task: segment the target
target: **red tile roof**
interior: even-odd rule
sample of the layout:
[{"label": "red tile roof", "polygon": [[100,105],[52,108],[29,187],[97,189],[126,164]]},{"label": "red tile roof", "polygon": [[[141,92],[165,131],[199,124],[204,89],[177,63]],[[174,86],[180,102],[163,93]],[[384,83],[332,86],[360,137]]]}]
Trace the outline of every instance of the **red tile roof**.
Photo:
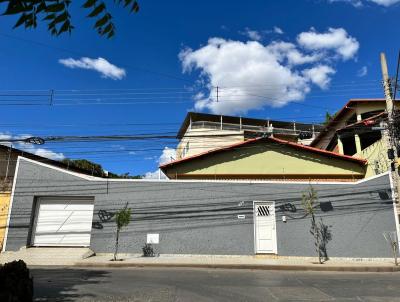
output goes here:
[{"label": "red tile roof", "polygon": [[268,140],[277,143],[286,145],[295,148],[319,154],[331,157],[337,158],[354,162],[364,165],[367,163],[367,160],[353,157],[347,155],[343,155],[333,152],[320,149],[291,142],[273,137],[258,137],[260,138],[251,139],[224,147],[207,151],[191,156],[186,157],[182,159],[176,160],[159,166],[160,169],[164,169],[169,167],[203,157],[213,154],[233,149],[247,145],[264,140]]}]

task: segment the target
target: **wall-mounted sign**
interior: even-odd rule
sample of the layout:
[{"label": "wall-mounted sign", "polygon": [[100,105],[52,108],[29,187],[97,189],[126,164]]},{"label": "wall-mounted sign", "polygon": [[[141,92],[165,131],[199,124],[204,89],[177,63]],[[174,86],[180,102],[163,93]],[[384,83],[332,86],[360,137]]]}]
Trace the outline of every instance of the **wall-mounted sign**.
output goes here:
[{"label": "wall-mounted sign", "polygon": [[147,244],[159,244],[159,234],[147,234]]},{"label": "wall-mounted sign", "polygon": [[244,219],[247,217],[243,214],[241,214],[236,216],[238,217],[236,218],[240,219]]}]

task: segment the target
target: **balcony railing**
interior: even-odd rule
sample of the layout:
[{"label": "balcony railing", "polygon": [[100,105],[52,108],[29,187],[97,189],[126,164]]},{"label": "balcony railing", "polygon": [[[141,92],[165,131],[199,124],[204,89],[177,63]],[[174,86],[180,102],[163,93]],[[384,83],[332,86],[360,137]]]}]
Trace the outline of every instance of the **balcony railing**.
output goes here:
[{"label": "balcony railing", "polygon": [[262,126],[239,124],[223,123],[217,122],[201,121],[191,122],[191,129],[207,129],[218,130],[241,131],[251,131],[265,133],[270,133],[288,135],[299,135],[300,133],[309,132],[317,136],[318,132],[306,131],[302,130],[298,130],[294,128],[281,128],[273,127],[273,125],[269,126]]}]

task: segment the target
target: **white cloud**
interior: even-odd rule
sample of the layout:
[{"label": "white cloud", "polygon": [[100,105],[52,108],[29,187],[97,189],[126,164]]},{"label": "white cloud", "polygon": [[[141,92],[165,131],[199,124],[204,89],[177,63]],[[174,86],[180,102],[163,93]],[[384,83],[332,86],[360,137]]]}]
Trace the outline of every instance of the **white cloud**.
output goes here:
[{"label": "white cloud", "polygon": [[277,34],[284,34],[284,32],[280,27],[276,26],[273,27],[273,32]]},{"label": "white cloud", "polygon": [[[53,151],[31,144],[22,142],[13,142],[12,145],[14,148],[22,150],[36,155],[55,160],[61,160],[65,158],[64,154],[62,153],[53,152]],[[8,133],[0,133],[0,139],[5,140],[10,139],[8,140],[14,139],[21,140],[33,136],[29,134],[13,135],[12,135]],[[5,145],[10,146],[10,143],[5,142],[1,142],[1,144]]]},{"label": "white cloud", "polygon": [[395,4],[400,2],[400,0],[370,0],[368,1],[373,2],[379,5],[383,5],[382,6],[388,7]]},{"label": "white cloud", "polygon": [[[0,133],[0,140],[8,140],[12,139],[12,135],[4,133]],[[5,143],[7,143],[6,141]]]},{"label": "white cloud", "polygon": [[382,6],[387,7],[391,6],[400,2],[400,0],[329,0],[327,1],[331,3],[340,2],[345,2],[350,4],[356,7],[361,7],[365,4],[367,3],[371,3],[371,2]]},{"label": "white cloud", "polygon": [[368,74],[368,70],[367,66],[364,66],[358,70],[357,75],[359,77],[363,77],[367,75]]},{"label": "white cloud", "polygon": [[363,6],[363,4],[361,0],[329,0],[327,1],[331,3],[340,2],[345,2],[350,4],[354,6],[355,7],[359,7]]},{"label": "white cloud", "polygon": [[256,41],[261,41],[266,34],[273,34],[280,35],[284,34],[284,32],[280,27],[276,26],[275,25],[272,29],[264,30],[261,31],[253,30],[247,27],[243,31],[239,31],[239,34],[243,35],[247,37],[251,40]]},{"label": "white cloud", "polygon": [[[196,110],[208,110],[217,114],[241,114],[253,109],[259,109],[265,106],[280,107],[292,101],[303,100],[314,84],[324,90],[328,87],[331,77],[335,73],[334,62],[343,57],[355,56],[359,47],[357,40],[348,36],[345,30],[338,29],[342,33],[346,33],[343,45],[335,41],[323,44],[318,42],[320,34],[313,30],[311,39],[301,33],[296,41],[302,42],[302,46],[312,42],[313,47],[300,47],[299,44],[277,41],[264,45],[257,41],[236,41],[219,38],[211,38],[206,45],[196,50],[188,48],[182,50],[179,55],[182,65],[183,72],[200,71],[200,80],[206,82],[207,88],[202,94],[197,94],[194,98]],[[219,89],[219,95],[217,103],[215,89],[218,85]],[[348,41],[358,46],[351,50]],[[328,33],[328,39],[331,32],[336,33],[337,29],[330,29]]]},{"label": "white cloud", "polygon": [[260,32],[255,30],[252,30],[246,27],[244,31],[239,31],[239,33],[245,36],[246,36],[252,40],[259,41],[262,39],[262,36]]},{"label": "white cloud", "polygon": [[334,74],[335,70],[329,66],[325,65],[318,65],[318,66],[310,68],[311,69],[305,69],[303,72],[304,75],[311,80],[314,84],[318,86],[322,89],[326,89],[328,86],[330,82],[330,75]]},{"label": "white cloud", "polygon": [[[159,164],[157,165],[162,165],[172,161],[176,158],[176,153],[175,149],[165,147],[157,162]],[[159,177],[162,179],[167,179],[166,175],[162,172],[158,170],[154,171],[145,173],[144,177],[142,178],[147,179],[159,179]]]},{"label": "white cloud", "polygon": [[96,59],[85,57],[81,57],[83,58],[77,60],[72,58],[62,59],[59,60],[59,63],[69,68],[79,68],[97,71],[101,74],[103,78],[110,78],[114,80],[119,80],[126,76],[126,72],[125,69],[116,66],[112,64],[105,59],[100,57]]},{"label": "white cloud", "polygon": [[[39,156],[55,160],[61,160],[65,158],[65,157],[63,153],[57,153],[47,149],[41,148],[34,148],[30,150],[32,150],[27,152],[31,152]],[[29,150],[29,147],[28,149]]]},{"label": "white cloud", "polygon": [[318,51],[330,50],[334,51],[341,56],[343,60],[347,60],[353,58],[357,54],[359,47],[359,42],[354,38],[349,35],[345,29],[341,28],[329,28],[327,32],[323,33],[318,33],[312,28],[310,31],[299,34],[297,38],[298,43],[307,50]]},{"label": "white cloud", "polygon": [[283,62],[286,60],[289,65],[300,65],[308,63],[312,63],[320,60],[322,56],[318,53],[308,54],[301,53],[297,48],[295,44],[286,42],[273,42],[266,47],[277,59],[279,62]]}]

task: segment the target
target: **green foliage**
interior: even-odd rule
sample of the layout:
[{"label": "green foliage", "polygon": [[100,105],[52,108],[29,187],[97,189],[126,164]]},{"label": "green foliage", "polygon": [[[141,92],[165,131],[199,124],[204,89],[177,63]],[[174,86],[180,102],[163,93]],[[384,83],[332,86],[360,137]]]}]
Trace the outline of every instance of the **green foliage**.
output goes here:
[{"label": "green foliage", "polygon": [[85,159],[78,159],[76,160],[68,159],[67,158],[62,160],[62,162],[70,167],[73,167],[85,170],[92,173],[94,175],[101,176],[105,176],[105,173],[101,165],[90,161]]},{"label": "green foliage", "polygon": [[316,203],[318,199],[317,193],[316,192],[312,186],[310,186],[309,190],[305,192],[302,193],[302,205],[304,209],[308,215],[314,215],[314,208]]},{"label": "green foliage", "polygon": [[116,218],[117,229],[120,230],[124,227],[128,225],[129,225],[131,216],[131,209],[126,207],[125,208],[118,211],[115,216]]},{"label": "green foliage", "polygon": [[110,172],[108,172],[108,178],[131,179],[141,179],[144,177],[141,175],[129,175],[129,172],[121,174],[117,174]]},{"label": "green foliage", "polygon": [[[71,21],[70,8],[72,0],[0,0],[0,2],[8,5],[2,15],[17,15],[18,19],[13,28],[15,28],[23,25],[25,28],[30,29],[36,28],[39,21],[46,22],[49,32],[53,35],[58,36],[66,32],[71,33],[74,28]],[[95,19],[94,27],[97,31],[99,35],[109,38],[115,36],[115,27],[112,16],[109,12],[105,2],[101,0],[86,0],[82,6],[82,8],[89,11],[88,18]],[[114,5],[121,5],[132,13],[137,13],[139,10],[139,5],[137,0],[114,0]]]},{"label": "green foliage", "polygon": [[335,114],[331,114],[327,111],[325,114],[325,122],[324,120],[323,125],[327,125],[334,117],[335,119],[336,113]]},{"label": "green foliage", "polygon": [[131,210],[132,209],[128,208],[128,203],[126,203],[125,207],[117,212],[115,216],[115,220],[117,228],[116,236],[115,249],[114,256],[113,260],[116,261],[117,259],[118,250],[119,246],[119,234],[122,228],[128,225],[129,225],[131,218]]},{"label": "green foliage", "polygon": [[311,223],[310,233],[314,238],[314,242],[315,248],[318,254],[319,263],[322,263],[322,256],[325,260],[328,260],[327,247],[327,243],[332,239],[332,235],[330,230],[328,226],[324,224],[322,218],[317,223],[315,215],[315,210],[318,200],[317,193],[311,185],[308,191],[302,193],[302,205],[306,215],[310,215]]}]

